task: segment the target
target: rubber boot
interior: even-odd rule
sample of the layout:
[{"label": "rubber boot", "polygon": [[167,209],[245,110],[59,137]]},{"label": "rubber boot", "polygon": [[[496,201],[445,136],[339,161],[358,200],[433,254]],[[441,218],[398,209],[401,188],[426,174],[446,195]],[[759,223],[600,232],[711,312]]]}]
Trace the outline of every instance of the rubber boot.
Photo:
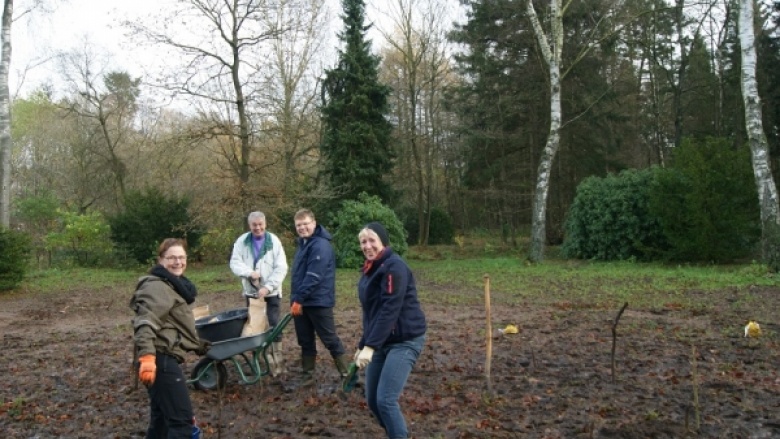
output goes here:
[{"label": "rubber boot", "polygon": [[302,370],[301,377],[301,387],[307,387],[311,386],[315,384],[314,373],[315,368],[316,364],[316,357],[312,356],[302,356],[301,359]]},{"label": "rubber boot", "polygon": [[337,369],[342,379],[346,377],[348,373],[349,363],[349,357],[346,355],[342,355],[333,357],[334,362]]},{"label": "rubber boot", "polygon": [[282,342],[272,342],[272,353],[273,361],[272,376],[279,376],[287,372],[284,362],[283,355],[283,349]]}]

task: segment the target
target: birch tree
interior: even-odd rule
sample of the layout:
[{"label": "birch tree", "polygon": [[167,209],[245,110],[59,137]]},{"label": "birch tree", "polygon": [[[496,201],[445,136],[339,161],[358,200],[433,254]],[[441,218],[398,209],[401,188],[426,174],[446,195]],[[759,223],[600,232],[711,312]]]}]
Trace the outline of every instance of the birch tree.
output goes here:
[{"label": "birch tree", "polygon": [[[0,27],[0,227],[8,227],[10,223],[11,183],[11,158],[12,150],[10,102],[9,77],[12,51],[11,36],[12,25],[14,20],[14,0],[4,0],[4,5]],[[43,1],[36,1],[29,4],[27,8],[22,10],[19,16],[26,15],[42,5]]]},{"label": "birch tree", "polygon": [[745,121],[752,158],[752,163],[758,196],[763,235],[763,252],[766,261],[771,244],[767,239],[770,233],[776,229],[780,218],[780,210],[777,191],[770,165],[768,142],[763,128],[761,103],[758,91],[756,76],[757,60],[755,44],[754,17],[754,2],[750,0],[740,0],[740,6],[739,23],[738,23],[742,65],[741,78],[742,92],[745,111]]},{"label": "birch tree", "polygon": [[0,58],[0,227],[6,227],[10,226],[11,156],[12,141],[11,136],[9,75],[11,56],[11,31],[14,0],[4,0],[4,6],[0,31],[2,43]]},{"label": "birch tree", "polygon": [[560,132],[562,116],[561,101],[561,75],[560,68],[563,43],[563,10],[561,0],[550,0],[549,20],[551,37],[549,41],[535,11],[532,0],[527,1],[527,12],[534,30],[542,56],[549,69],[550,105],[550,127],[546,144],[541,154],[540,161],[537,171],[537,179],[533,196],[532,216],[531,245],[529,259],[536,262],[543,260],[546,237],[546,219],[547,199],[549,194],[550,180],[553,162],[560,146]]}]

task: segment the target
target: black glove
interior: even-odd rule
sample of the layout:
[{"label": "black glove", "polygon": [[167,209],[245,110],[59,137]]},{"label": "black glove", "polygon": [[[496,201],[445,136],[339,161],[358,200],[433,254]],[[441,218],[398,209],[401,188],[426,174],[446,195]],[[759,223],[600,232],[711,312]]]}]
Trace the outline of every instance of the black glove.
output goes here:
[{"label": "black glove", "polygon": [[195,352],[200,356],[205,356],[208,351],[211,347],[211,342],[207,340],[201,339],[200,340],[199,347],[197,348]]},{"label": "black glove", "polygon": [[248,278],[249,283],[251,288],[251,291],[245,291],[243,292],[243,296],[248,298],[255,299],[259,298],[260,280],[261,279],[255,280]]}]

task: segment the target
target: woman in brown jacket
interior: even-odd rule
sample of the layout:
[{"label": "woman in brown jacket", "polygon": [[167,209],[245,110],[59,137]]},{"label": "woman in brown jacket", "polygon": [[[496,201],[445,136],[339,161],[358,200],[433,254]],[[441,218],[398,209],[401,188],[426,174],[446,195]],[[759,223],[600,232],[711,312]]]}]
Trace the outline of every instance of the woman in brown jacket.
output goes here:
[{"label": "woman in brown jacket", "polygon": [[194,416],[185,377],[180,365],[187,351],[203,353],[205,346],[198,337],[193,315],[189,305],[193,303],[197,294],[196,288],[183,274],[187,265],[187,257],[184,240],[168,238],[161,243],[158,250],[158,264],[151,268],[149,275],[140,278],[130,304],[135,313],[133,321],[134,341],[139,364],[139,378],[147,387],[150,400],[150,421],[146,435],[146,439],[192,439]]}]

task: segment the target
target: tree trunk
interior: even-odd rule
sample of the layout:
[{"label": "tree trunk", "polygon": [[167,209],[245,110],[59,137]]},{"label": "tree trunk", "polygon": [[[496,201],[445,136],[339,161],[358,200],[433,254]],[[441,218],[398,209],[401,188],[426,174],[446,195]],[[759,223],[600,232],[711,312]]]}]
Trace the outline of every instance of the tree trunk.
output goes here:
[{"label": "tree trunk", "polygon": [[739,26],[739,38],[741,47],[742,67],[742,93],[744,102],[746,127],[752,156],[752,163],[759,200],[761,220],[762,224],[764,257],[766,262],[768,245],[767,240],[777,226],[780,216],[777,190],[770,167],[768,142],[763,128],[761,104],[756,81],[756,67],[757,61],[754,38],[754,2],[750,0],[744,0],[740,2]]},{"label": "tree trunk", "polygon": [[2,18],[2,50],[0,62],[0,226],[10,227],[11,157],[12,142],[11,135],[10,102],[9,81],[9,73],[11,57],[11,31],[13,8],[13,0],[5,0]]},{"label": "tree trunk", "polygon": [[560,130],[562,114],[561,107],[560,65],[563,41],[563,32],[562,13],[560,0],[551,0],[550,16],[551,34],[553,45],[549,44],[533,7],[532,0],[528,0],[527,7],[529,16],[543,56],[549,67],[550,81],[550,129],[545,147],[541,155],[537,173],[537,179],[532,210],[531,247],[529,257],[530,261],[539,262],[543,260],[546,241],[546,222],[547,204],[552,166],[560,144]]}]

